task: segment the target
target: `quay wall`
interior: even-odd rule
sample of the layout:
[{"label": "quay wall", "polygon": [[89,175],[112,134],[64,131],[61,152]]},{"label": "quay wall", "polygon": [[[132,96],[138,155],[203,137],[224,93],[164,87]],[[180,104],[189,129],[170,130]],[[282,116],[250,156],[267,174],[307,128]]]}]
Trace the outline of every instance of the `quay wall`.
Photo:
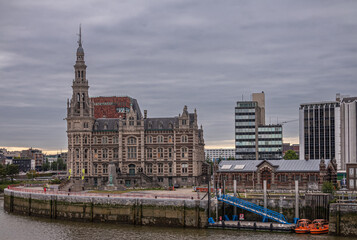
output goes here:
[{"label": "quay wall", "polygon": [[185,227],[204,228],[207,224],[207,201],[175,199],[156,199],[105,197],[97,196],[73,196],[48,194],[30,193],[16,191],[5,189],[4,194],[4,206],[5,210],[11,213],[59,219],[94,222],[108,222],[123,223],[137,225],[149,225],[179,227]]},{"label": "quay wall", "polygon": [[355,204],[349,203],[350,204],[342,203],[335,203],[330,205],[329,229],[329,233],[333,235],[338,235],[352,237],[352,236],[357,237],[357,204],[353,203]]}]

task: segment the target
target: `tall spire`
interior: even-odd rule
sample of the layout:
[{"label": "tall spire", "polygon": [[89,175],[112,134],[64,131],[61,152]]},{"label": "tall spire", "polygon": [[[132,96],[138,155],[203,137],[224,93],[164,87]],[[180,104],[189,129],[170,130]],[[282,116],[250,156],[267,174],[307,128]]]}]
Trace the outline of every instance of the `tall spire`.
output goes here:
[{"label": "tall spire", "polygon": [[79,40],[78,41],[79,47],[82,47],[81,34],[81,23],[79,26]]}]

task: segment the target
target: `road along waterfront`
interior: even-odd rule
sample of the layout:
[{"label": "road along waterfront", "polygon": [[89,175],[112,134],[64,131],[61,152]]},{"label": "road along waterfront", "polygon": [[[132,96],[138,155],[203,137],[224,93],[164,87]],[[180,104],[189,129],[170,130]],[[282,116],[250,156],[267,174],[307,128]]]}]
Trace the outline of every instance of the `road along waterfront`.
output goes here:
[{"label": "road along waterfront", "polygon": [[306,240],[310,239],[323,240],[340,240],[349,238],[329,236],[327,235],[322,236],[300,235],[285,233],[255,232],[253,231],[204,229],[188,228],[153,227],[145,226],[135,226],[122,224],[104,223],[91,223],[57,220],[28,216],[10,214],[5,211],[3,207],[3,194],[0,198],[0,224],[1,228],[0,237],[1,240],[19,239],[24,240],[46,240],[50,239],[78,240],[85,240],[89,239],[93,240],[126,239],[163,239],[167,240],[172,239],[239,239],[270,240],[274,239],[299,240]]}]

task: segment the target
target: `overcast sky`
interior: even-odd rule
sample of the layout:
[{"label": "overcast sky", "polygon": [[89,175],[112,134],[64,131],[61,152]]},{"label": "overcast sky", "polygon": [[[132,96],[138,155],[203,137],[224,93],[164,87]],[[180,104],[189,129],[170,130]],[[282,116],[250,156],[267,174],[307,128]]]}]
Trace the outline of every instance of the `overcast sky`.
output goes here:
[{"label": "overcast sky", "polygon": [[[183,106],[187,105],[191,113],[197,107],[199,123],[203,125],[206,147],[234,147],[234,108],[237,100],[250,100],[250,93],[264,91],[266,95],[266,123],[273,123],[298,119],[298,109],[300,103],[335,99],[335,93],[357,96],[357,1],[265,0],[259,1],[243,0],[221,1],[213,0],[191,1],[150,0],[76,1],[16,1],[0,0],[0,146],[13,147],[34,147],[49,150],[65,150],[67,145],[65,117],[66,113],[66,100],[71,97],[71,82],[74,77],[74,68],[78,26],[82,23],[82,37],[91,96],[118,96],[127,95],[137,99],[142,110],[147,109],[149,117],[175,116],[182,112]],[[298,121],[284,124],[284,141],[298,143]]]}]

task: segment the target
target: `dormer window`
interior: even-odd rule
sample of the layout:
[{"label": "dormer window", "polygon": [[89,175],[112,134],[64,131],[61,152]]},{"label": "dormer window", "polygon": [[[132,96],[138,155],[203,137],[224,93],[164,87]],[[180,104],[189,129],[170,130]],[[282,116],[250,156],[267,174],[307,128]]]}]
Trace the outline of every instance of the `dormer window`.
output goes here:
[{"label": "dormer window", "polygon": [[129,117],[129,126],[134,126],[134,117]]},{"label": "dormer window", "polygon": [[108,126],[106,122],[104,125],[104,130],[107,130],[108,128]]},{"label": "dormer window", "polygon": [[152,122],[149,122],[148,125],[148,129],[152,129]]}]

